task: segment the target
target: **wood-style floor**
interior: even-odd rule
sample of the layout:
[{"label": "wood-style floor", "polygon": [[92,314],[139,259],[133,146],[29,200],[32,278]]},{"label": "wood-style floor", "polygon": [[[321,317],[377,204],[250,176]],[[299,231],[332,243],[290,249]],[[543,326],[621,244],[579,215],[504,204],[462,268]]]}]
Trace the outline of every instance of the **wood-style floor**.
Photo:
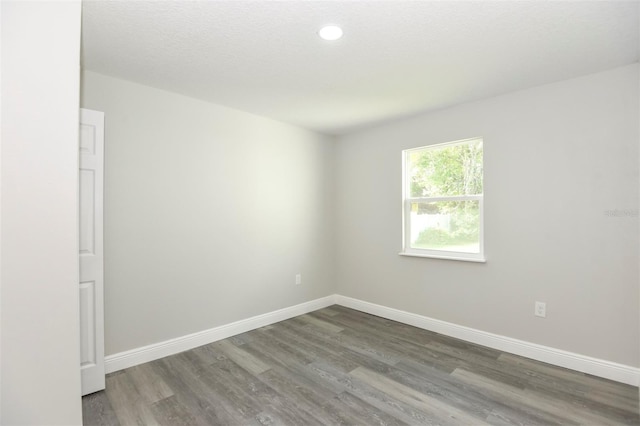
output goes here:
[{"label": "wood-style floor", "polygon": [[519,424],[533,425],[572,424],[598,425],[619,424],[639,424],[637,388],[504,353],[342,307],[334,306],[175,355],[108,375],[106,390],[83,398],[84,425],[401,425],[440,424],[444,425]]}]

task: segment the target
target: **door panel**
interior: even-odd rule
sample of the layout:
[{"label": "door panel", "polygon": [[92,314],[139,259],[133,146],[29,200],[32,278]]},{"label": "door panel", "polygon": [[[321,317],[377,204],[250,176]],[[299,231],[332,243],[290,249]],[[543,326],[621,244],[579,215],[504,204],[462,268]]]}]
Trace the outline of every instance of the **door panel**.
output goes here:
[{"label": "door panel", "polygon": [[104,132],[104,113],[81,108],[79,156],[80,160],[79,181],[79,242],[80,276],[79,288],[81,333],[81,360],[82,394],[84,395],[105,389],[104,344],[103,257],[103,172]]},{"label": "door panel", "polygon": [[83,344],[81,346],[81,367],[86,368],[90,368],[98,363],[96,351],[96,344],[95,339],[96,335],[95,324],[95,281],[80,282],[81,328],[81,340]]},{"label": "door panel", "polygon": [[95,216],[94,212],[95,200],[95,170],[80,169],[80,188],[79,192],[80,196],[80,209],[79,213],[80,227],[80,255],[95,255]]}]

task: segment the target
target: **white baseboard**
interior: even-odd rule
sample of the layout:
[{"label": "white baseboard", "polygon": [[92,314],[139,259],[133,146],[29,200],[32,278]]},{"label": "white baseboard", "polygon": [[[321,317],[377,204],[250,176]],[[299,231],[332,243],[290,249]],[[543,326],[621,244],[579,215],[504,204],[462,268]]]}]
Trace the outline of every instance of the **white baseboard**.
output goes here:
[{"label": "white baseboard", "polygon": [[105,357],[105,373],[110,373],[198,347],[239,334],[272,324],[335,304],[333,295],[271,312],[199,332],[123,352],[118,353]]},{"label": "white baseboard", "polygon": [[336,304],[420,328],[481,345],[506,352],[635,386],[640,385],[640,368],[633,367],[528,342],[467,327],[339,295],[333,295],[199,332],[108,356],[105,359],[106,374],[201,346],[239,334]]},{"label": "white baseboard", "polygon": [[557,349],[495,334],[391,308],[335,294],[335,303],[339,305],[413,326],[495,349],[600,377],[635,386],[640,385],[640,369],[638,368]]}]

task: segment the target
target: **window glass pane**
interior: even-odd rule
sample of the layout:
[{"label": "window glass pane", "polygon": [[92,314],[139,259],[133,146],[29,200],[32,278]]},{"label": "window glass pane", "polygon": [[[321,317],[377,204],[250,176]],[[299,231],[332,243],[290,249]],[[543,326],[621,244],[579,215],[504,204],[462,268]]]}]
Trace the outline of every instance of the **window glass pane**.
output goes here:
[{"label": "window glass pane", "polygon": [[426,249],[470,253],[479,253],[480,247],[480,216],[478,200],[464,201],[423,202],[411,203],[410,219],[410,244],[411,248]]},{"label": "window glass pane", "polygon": [[474,140],[468,142],[408,152],[407,162],[409,177],[409,189],[410,197],[432,197],[470,195],[482,194],[483,158],[482,140]]}]

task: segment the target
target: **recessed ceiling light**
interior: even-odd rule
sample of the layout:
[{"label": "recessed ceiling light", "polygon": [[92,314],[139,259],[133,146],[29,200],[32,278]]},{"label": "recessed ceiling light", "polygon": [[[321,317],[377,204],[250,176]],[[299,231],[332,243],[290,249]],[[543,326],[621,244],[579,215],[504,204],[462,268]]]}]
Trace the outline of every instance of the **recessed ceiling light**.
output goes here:
[{"label": "recessed ceiling light", "polygon": [[342,37],[343,33],[342,29],[337,26],[329,25],[331,26],[326,26],[321,29],[318,33],[321,38],[325,40],[331,41],[336,40]]}]

